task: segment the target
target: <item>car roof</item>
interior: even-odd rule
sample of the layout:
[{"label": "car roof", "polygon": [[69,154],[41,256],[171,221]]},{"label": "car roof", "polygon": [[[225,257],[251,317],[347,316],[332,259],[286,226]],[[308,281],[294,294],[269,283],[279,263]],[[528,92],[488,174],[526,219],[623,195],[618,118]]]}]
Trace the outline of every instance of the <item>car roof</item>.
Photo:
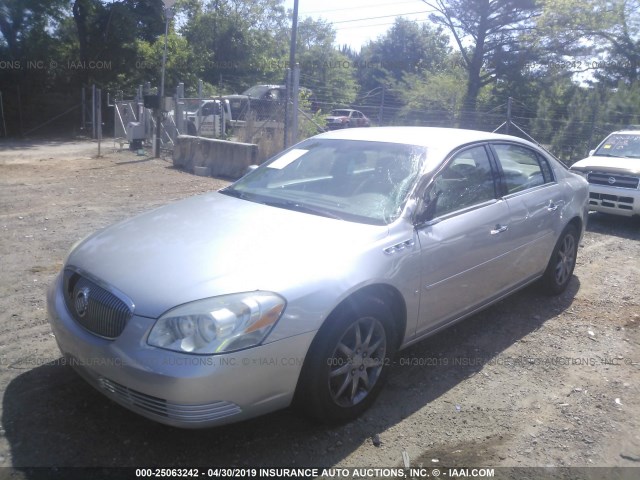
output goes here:
[{"label": "car roof", "polygon": [[451,128],[431,127],[398,127],[373,127],[365,129],[348,129],[332,131],[320,134],[315,138],[373,141],[389,143],[397,143],[430,147],[435,147],[439,150],[451,150],[458,146],[474,142],[492,140],[514,141],[531,146],[536,147],[536,145],[524,139],[512,136],[481,131]]},{"label": "car roof", "polygon": [[615,134],[628,135],[640,135],[640,129],[632,129],[626,130],[622,129],[624,130],[615,131],[610,134],[611,135]]}]

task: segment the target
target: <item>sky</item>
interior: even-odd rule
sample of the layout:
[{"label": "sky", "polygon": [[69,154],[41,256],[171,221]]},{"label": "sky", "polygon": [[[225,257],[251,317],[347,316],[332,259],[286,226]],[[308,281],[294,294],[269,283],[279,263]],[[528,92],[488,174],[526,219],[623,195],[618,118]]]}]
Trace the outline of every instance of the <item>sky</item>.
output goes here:
[{"label": "sky", "polygon": [[[336,33],[336,45],[349,45],[353,50],[357,51],[370,40],[374,40],[389,29],[398,15],[410,20],[427,21],[429,16],[430,8],[420,0],[299,0],[299,20],[306,17],[321,18],[332,23]],[[293,9],[294,0],[284,0],[284,6],[288,9]]]}]

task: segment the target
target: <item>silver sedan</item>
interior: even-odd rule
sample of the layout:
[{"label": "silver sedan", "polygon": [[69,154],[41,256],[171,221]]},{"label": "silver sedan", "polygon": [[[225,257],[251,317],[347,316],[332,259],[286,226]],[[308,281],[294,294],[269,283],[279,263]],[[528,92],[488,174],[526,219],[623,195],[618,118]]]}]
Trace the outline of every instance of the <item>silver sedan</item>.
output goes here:
[{"label": "silver sedan", "polygon": [[192,198],[148,212],[95,233],[74,247],[48,294],[49,319],[61,352],[83,377],[106,396],[148,418],[171,425],[191,428],[221,425],[295,405],[315,419],[330,422],[350,421],[370,406],[381,389],[395,353],[536,281],[550,294],[561,294],[572,278],[578,245],[586,224],[588,183],[535,145],[517,138],[475,131],[410,127],[389,127],[330,132],[310,138],[286,150],[225,189]]}]

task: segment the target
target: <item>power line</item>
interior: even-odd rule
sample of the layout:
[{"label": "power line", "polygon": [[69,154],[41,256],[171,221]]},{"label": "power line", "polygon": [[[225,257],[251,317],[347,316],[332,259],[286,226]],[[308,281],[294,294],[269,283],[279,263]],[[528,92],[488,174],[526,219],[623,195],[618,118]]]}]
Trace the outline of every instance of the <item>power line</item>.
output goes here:
[{"label": "power line", "polygon": [[[381,23],[362,25],[340,26],[334,27],[335,31],[341,30],[376,27],[381,26],[390,26],[395,24],[395,22],[384,22],[386,23]],[[410,21],[421,22],[428,22],[430,18],[423,18],[425,19],[418,18]]]},{"label": "power line", "polygon": [[407,15],[411,15],[427,13],[431,13],[436,10],[428,10],[413,12],[408,12],[400,14],[394,14],[378,16],[355,19],[337,21],[329,22],[333,24],[348,23],[358,22],[368,20],[373,20],[385,18],[389,18],[402,16]]},{"label": "power line", "polygon": [[[306,11],[299,13],[302,15],[307,15],[315,13],[322,13],[342,11],[351,10],[360,10],[364,7],[361,5],[356,7],[346,7],[335,9],[329,9],[310,11]],[[384,6],[394,6],[399,4],[416,3],[423,3],[421,2],[417,2],[413,0],[404,1],[387,3],[371,4],[367,4],[366,8],[372,8]]]}]

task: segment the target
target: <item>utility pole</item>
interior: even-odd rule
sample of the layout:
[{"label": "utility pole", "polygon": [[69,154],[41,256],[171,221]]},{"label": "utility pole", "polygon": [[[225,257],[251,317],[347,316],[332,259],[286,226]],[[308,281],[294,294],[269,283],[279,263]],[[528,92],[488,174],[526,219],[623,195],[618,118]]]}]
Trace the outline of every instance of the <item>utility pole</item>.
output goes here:
[{"label": "utility pole", "polygon": [[180,82],[176,89],[175,112],[175,116],[176,128],[179,134],[183,134],[184,132],[184,83]]},{"label": "utility pole", "polygon": [[83,133],[86,126],[86,121],[85,117],[86,113],[86,96],[85,89],[84,85],[81,89],[81,93],[82,97],[81,102],[81,125],[80,129]]},{"label": "utility pole", "polygon": [[293,70],[292,81],[292,124],[292,133],[291,137],[294,144],[298,142],[298,118],[299,96],[300,67],[296,65]]},{"label": "utility pole", "polygon": [[98,143],[98,153],[97,157],[100,158],[101,156],[102,129],[102,89],[96,89],[95,91],[96,99],[95,97],[96,109],[96,116],[95,120],[96,126],[96,132]]},{"label": "utility pole", "polygon": [[161,79],[159,94],[159,105],[156,114],[156,130],[155,153],[155,158],[159,158],[160,155],[162,128],[162,122],[164,103],[164,95],[165,73],[166,68],[167,46],[168,31],[169,21],[171,17],[171,7],[175,4],[176,0],[163,0],[164,5],[165,23],[164,46],[162,62]]},{"label": "utility pole", "polygon": [[92,139],[96,139],[96,87],[95,82],[92,86]]},{"label": "utility pole", "polygon": [[296,51],[297,35],[298,13],[298,0],[294,0],[293,16],[292,21],[292,29],[290,46],[289,67],[286,79],[286,90],[284,116],[284,143],[283,145],[285,149],[289,146],[290,114],[290,109],[289,104],[293,97],[292,90],[294,71],[296,67]]}]

